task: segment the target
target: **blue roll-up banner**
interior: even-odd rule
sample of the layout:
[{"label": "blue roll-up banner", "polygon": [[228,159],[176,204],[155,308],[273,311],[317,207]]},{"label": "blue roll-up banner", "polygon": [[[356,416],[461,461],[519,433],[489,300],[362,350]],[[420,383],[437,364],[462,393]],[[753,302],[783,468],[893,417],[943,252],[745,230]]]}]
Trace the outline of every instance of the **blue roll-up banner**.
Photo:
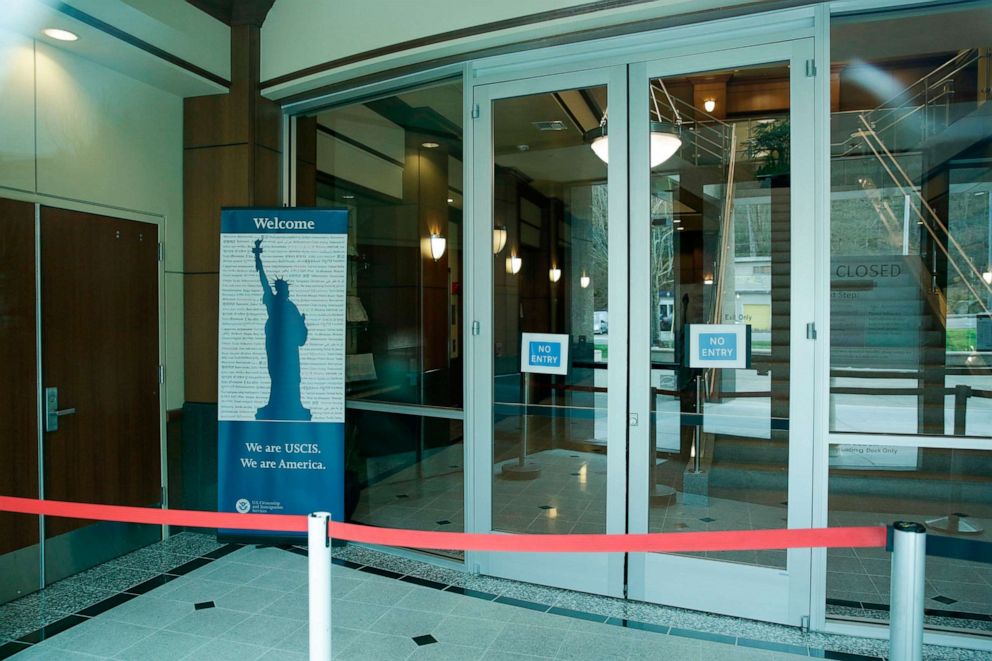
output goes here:
[{"label": "blue roll-up banner", "polygon": [[[218,385],[218,507],[219,512],[299,514],[328,510],[336,521],[343,521],[345,328],[348,210],[342,209],[288,208],[246,209],[223,209],[221,218]],[[224,536],[263,538],[266,533],[226,530]]]}]

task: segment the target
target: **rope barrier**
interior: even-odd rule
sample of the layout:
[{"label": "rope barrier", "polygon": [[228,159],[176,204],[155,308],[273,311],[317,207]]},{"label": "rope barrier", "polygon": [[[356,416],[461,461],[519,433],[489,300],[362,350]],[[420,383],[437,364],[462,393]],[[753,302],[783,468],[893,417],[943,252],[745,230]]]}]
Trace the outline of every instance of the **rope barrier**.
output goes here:
[{"label": "rope barrier", "polygon": [[[823,528],[628,534],[522,534],[437,532],[376,527],[331,521],[328,525],[329,538],[385,546],[446,550],[556,553],[595,552],[701,552],[786,549],[791,548],[861,548],[886,546],[887,531],[885,526]],[[81,503],[0,496],[0,511],[37,515],[144,524],[275,532],[308,532],[307,515],[245,514],[163,509]]]}]

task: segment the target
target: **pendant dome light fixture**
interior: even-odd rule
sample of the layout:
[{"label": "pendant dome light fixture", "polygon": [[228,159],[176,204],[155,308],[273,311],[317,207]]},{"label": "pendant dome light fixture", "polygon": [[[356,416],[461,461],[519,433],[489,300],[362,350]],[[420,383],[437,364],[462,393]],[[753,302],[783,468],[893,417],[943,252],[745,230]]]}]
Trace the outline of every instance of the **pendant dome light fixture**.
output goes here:
[{"label": "pendant dome light fixture", "polygon": [[[681,132],[682,119],[663,81],[659,79],[659,84],[668,101],[674,115],[675,123],[663,121],[657,101],[655,89],[651,84],[651,98],[655,114],[659,120],[649,122],[650,139],[650,167],[653,168],[669,160],[682,145]],[[584,137],[596,155],[605,163],[609,163],[608,128],[608,109],[603,115],[599,126],[587,132]]]}]

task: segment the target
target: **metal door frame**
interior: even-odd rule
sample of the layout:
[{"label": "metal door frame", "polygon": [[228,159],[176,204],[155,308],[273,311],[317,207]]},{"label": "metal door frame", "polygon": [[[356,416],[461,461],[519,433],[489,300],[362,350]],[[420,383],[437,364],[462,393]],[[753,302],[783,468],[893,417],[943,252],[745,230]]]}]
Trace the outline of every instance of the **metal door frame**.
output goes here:
[{"label": "metal door frame", "polygon": [[[492,103],[499,99],[607,84],[610,107],[627,107],[627,66],[618,65],[474,86],[472,90],[473,108],[470,130],[473,145],[470,214],[466,234],[472,236],[468,246],[473,264],[491,266],[471,269],[471,308],[466,311],[466,327],[473,328],[468,359],[472,376],[471,399],[465,402],[472,411],[468,460],[466,531],[492,532],[493,435],[494,371],[493,361],[494,333],[492,250],[493,200]],[[523,554],[468,552],[465,565],[473,571],[614,596],[624,595],[624,557],[620,554]],[[609,287],[612,336],[627,338],[627,182],[626,127],[623,113],[610,126],[608,193]],[[627,371],[626,352],[612,353],[608,368],[607,533],[626,533],[626,486]]]},{"label": "metal door frame", "polygon": [[[813,42],[809,37],[786,41],[719,51],[699,56],[669,58],[631,65],[630,135],[647,135],[648,81],[654,78],[785,61],[790,62],[791,176],[790,368],[788,502],[788,527],[811,527],[813,458],[812,446],[813,424],[814,341],[807,339],[806,324],[814,320],[814,199],[801,192],[814,189],[813,74],[805,63],[813,59]],[[794,549],[788,552],[787,570],[664,554],[630,554],[629,594],[632,598],[706,611],[798,625],[809,615],[810,550]],[[648,279],[651,264],[647,241],[631,241],[631,292],[643,299],[631,303],[631,409],[641,420],[650,421],[650,292],[639,285]],[[632,534],[647,532],[649,467],[652,445],[649,423],[631,428],[630,468],[630,525]],[[631,141],[631,162],[644,165],[631,167],[631,237],[643,237],[650,233],[648,141]]]}]

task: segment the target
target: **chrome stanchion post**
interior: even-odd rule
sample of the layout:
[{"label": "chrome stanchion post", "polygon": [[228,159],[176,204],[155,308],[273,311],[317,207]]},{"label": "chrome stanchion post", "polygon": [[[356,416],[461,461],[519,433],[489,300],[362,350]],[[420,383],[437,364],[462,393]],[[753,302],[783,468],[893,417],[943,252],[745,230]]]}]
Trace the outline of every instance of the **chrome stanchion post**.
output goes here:
[{"label": "chrome stanchion post", "polygon": [[890,597],[890,636],[889,661],[922,661],[923,627],[925,591],[926,529],[921,523],[898,521],[893,524],[893,537]]},{"label": "chrome stanchion post", "polygon": [[309,608],[309,661],[331,661],[331,546],[328,534],[328,523],[331,515],[326,512],[315,512],[308,517],[308,586]]}]

